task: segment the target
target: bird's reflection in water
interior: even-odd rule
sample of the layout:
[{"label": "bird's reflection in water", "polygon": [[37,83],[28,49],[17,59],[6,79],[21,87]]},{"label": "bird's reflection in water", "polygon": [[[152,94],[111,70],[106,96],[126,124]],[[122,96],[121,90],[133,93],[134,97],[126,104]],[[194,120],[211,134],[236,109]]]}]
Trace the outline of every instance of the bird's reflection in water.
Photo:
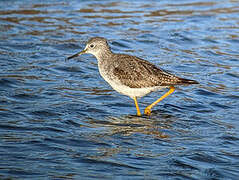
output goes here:
[{"label": "bird's reflection in water", "polygon": [[112,126],[111,125],[112,129],[111,130],[112,134],[122,134],[126,136],[128,136],[134,134],[139,133],[147,135],[151,135],[155,138],[168,138],[169,136],[162,131],[160,130],[165,128],[167,129],[170,127],[166,124],[162,124],[162,126],[156,121],[147,117],[129,116],[125,116],[123,117],[118,118],[116,117],[112,117],[110,118]]},{"label": "bird's reflection in water", "polygon": [[86,137],[89,141],[93,141],[100,145],[96,148],[97,155],[90,154],[85,158],[100,161],[104,161],[110,157],[124,153],[134,153],[138,157],[151,157],[156,155],[160,156],[164,154],[163,152],[156,154],[149,149],[145,151],[145,143],[153,144],[149,141],[155,141],[159,140],[159,143],[168,142],[170,141],[170,132],[173,131],[172,125],[178,118],[167,112],[161,111],[156,111],[152,117],[144,116],[140,117],[132,115],[128,115],[119,117],[109,117],[104,120],[99,120],[93,119],[89,120],[90,126],[99,130],[97,133],[93,133]]},{"label": "bird's reflection in water", "polygon": [[155,111],[153,116],[150,117],[146,116],[139,117],[135,115],[127,115],[119,117],[107,117],[105,121],[103,120],[99,120],[91,119],[89,123],[95,127],[107,127],[107,131],[104,131],[105,135],[111,136],[116,134],[120,134],[124,136],[129,136],[134,134],[139,133],[146,135],[151,135],[155,138],[159,138],[161,139],[165,138],[169,138],[169,135],[166,134],[165,131],[170,129],[172,123],[177,120],[177,117],[167,112],[161,111]]}]

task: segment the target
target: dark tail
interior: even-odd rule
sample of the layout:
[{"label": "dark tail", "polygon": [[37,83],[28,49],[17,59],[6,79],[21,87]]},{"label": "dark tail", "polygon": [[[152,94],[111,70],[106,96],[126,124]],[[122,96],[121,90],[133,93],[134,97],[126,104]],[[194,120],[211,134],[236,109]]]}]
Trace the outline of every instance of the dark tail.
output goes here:
[{"label": "dark tail", "polygon": [[186,79],[182,78],[180,78],[179,81],[180,84],[186,84],[184,85],[195,84],[199,84],[197,81],[193,80]]}]

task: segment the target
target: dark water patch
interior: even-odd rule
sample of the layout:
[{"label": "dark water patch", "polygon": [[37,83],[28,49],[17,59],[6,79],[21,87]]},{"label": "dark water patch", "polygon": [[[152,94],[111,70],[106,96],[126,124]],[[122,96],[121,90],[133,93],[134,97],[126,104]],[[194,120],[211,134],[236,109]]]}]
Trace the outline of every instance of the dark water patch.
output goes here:
[{"label": "dark water patch", "polygon": [[[24,113],[20,112],[16,111],[18,110],[1,109],[0,112],[1,120],[8,120],[6,119],[10,120],[8,121],[9,123],[13,121],[13,122],[17,122],[21,121],[21,120],[26,118],[26,115]],[[12,118],[12,119],[9,118],[13,117]]]},{"label": "dark water patch", "polygon": [[234,44],[235,42],[235,44],[239,44],[239,40],[237,38],[236,40],[237,35],[235,35],[235,38],[229,40],[228,41]]},{"label": "dark water patch", "polygon": [[209,168],[205,170],[204,171],[205,175],[206,173],[206,177],[214,178],[218,178],[222,176],[221,172],[217,170],[214,168]]},{"label": "dark water patch", "polygon": [[44,98],[39,96],[38,96],[34,94],[30,94],[22,93],[21,94],[17,94],[11,97],[19,100],[24,100],[24,102],[26,101],[33,100],[31,101],[36,101],[37,99]]},{"label": "dark water patch", "polygon": [[210,108],[208,107],[204,104],[200,103],[202,104],[196,103],[198,104],[193,103],[189,105],[184,105],[185,110],[192,111],[203,110],[207,110]]},{"label": "dark water patch", "polygon": [[101,143],[97,142],[89,142],[89,140],[77,139],[73,139],[59,140],[46,138],[45,141],[48,142],[56,144],[58,144],[66,146],[81,147],[81,148],[85,147],[89,148],[89,147],[93,148],[98,146],[102,146],[102,148],[105,147],[110,147],[110,145],[106,143],[100,142]]},{"label": "dark water patch", "polygon": [[183,158],[179,158],[181,159],[176,159],[171,162],[171,165],[174,166],[178,167],[178,168],[186,171],[189,170],[198,170],[198,168],[191,165],[187,162],[188,161]]},{"label": "dark water patch", "polygon": [[108,104],[107,106],[112,107],[112,106],[117,107],[131,107],[133,106],[127,103],[120,103],[116,102],[112,104]]},{"label": "dark water patch", "polygon": [[215,97],[213,96],[218,96],[218,94],[213,92],[211,92],[207,90],[199,89],[198,91],[197,89],[197,94],[205,96],[209,96],[210,98],[210,96]]},{"label": "dark water patch", "polygon": [[213,57],[218,56],[222,56],[222,55],[212,50],[209,50],[202,52],[210,56],[215,56]]},{"label": "dark water patch", "polygon": [[144,44],[143,45],[143,46],[147,46],[151,47],[153,45],[157,45],[159,37],[155,36],[154,34],[144,33],[144,34],[137,37],[138,38],[137,42],[140,43]]},{"label": "dark water patch", "polygon": [[166,109],[168,109],[172,112],[183,112],[184,108],[184,107],[171,104],[165,104],[164,107]]},{"label": "dark water patch", "polygon": [[121,47],[119,48],[129,49],[129,47],[124,41],[120,41],[118,42],[114,41],[113,40],[112,45],[118,47],[116,48]]},{"label": "dark water patch", "polygon": [[239,141],[239,138],[232,136],[226,135],[228,136],[223,136],[219,138],[222,139],[232,141]]},{"label": "dark water patch", "polygon": [[206,153],[201,152],[201,153],[198,152],[194,154],[189,157],[188,158],[192,160],[202,162],[200,163],[205,163],[206,166],[207,163],[212,164],[216,164],[214,165],[218,164],[219,165],[225,163],[225,161],[220,158],[215,157],[210,155]]},{"label": "dark water patch", "polygon": [[66,132],[65,131],[58,128],[48,127],[33,127],[23,126],[11,125],[7,125],[1,124],[0,127],[3,130],[13,130],[14,132],[23,131],[31,131],[35,132],[33,131],[42,132],[53,132],[58,133],[56,132],[62,133]]},{"label": "dark water patch", "polygon": [[221,104],[220,104],[216,102],[213,102],[209,104],[212,106],[218,107],[224,109],[229,109],[231,107]]},{"label": "dark water patch", "polygon": [[[208,43],[211,44],[216,44],[219,42],[216,40],[208,37],[204,39],[201,40],[207,43],[208,45]],[[208,53],[210,56],[211,52],[212,51],[208,51],[204,53]],[[215,53],[212,53],[212,55],[215,55]],[[217,55],[217,54],[216,53],[216,55]]]},{"label": "dark water patch", "polygon": [[40,117],[56,117],[60,115],[59,113],[54,112],[51,110],[36,110],[38,111],[33,111],[32,114]]},{"label": "dark water patch", "polygon": [[188,44],[186,43],[192,44],[196,43],[193,39],[188,36],[189,35],[188,32],[184,34],[175,33],[171,35],[173,36],[169,39],[168,40],[168,41],[173,42],[179,44]]},{"label": "dark water patch", "polygon": [[111,166],[116,167],[122,167],[127,168],[140,170],[140,168],[135,167],[125,164],[121,164],[109,161],[100,160],[96,159],[83,158],[79,161],[87,163],[94,165],[92,164],[102,165],[103,170],[105,166],[106,167]]},{"label": "dark water patch", "polygon": [[[93,101],[94,100],[101,101],[103,105],[105,101],[106,102],[110,102],[112,104],[107,104],[107,106],[112,107],[110,106],[115,106],[115,103],[117,102],[113,103],[111,102],[114,101],[115,101],[118,99],[112,96],[111,97],[111,93],[107,91],[94,91],[88,94],[94,95],[96,96],[89,97],[87,98]],[[128,104],[124,104],[125,106]]]},{"label": "dark water patch", "polygon": [[64,122],[67,123],[65,124],[76,127],[77,128],[81,128],[83,125],[75,121],[72,120],[68,120]]},{"label": "dark water patch", "polygon": [[3,175],[8,176],[10,173],[12,177],[10,178],[19,178],[17,177],[26,178],[30,178],[31,176],[35,176],[39,178],[42,177],[41,174],[42,173],[38,173],[30,170],[25,170],[24,168],[20,168],[14,169],[14,168],[10,170],[7,170],[3,169]]},{"label": "dark water patch", "polygon": [[105,110],[103,110],[99,108],[96,108],[90,107],[86,109],[87,113],[97,113],[102,114],[100,113],[105,113]]},{"label": "dark water patch", "polygon": [[[63,50],[67,50],[68,52],[68,50],[73,52],[77,50],[81,51],[79,50],[83,49],[83,47],[78,45],[78,44],[69,43],[66,43],[62,44],[57,44],[52,47],[59,51]],[[78,43],[82,43],[83,44],[80,40]]]},{"label": "dark water patch", "polygon": [[[0,81],[0,88],[9,88],[13,88],[21,84],[22,83],[17,80],[18,79],[6,78],[1,78]],[[2,89],[4,90],[6,89]]]},{"label": "dark water patch", "polygon": [[239,74],[235,73],[227,73],[225,74],[231,77],[238,78],[239,78]]},{"label": "dark water patch", "polygon": [[24,43],[25,44],[19,43],[13,43],[15,44],[7,43],[9,44],[5,44],[4,47],[10,49],[16,49],[14,50],[23,52],[27,51],[31,51],[30,52],[35,50],[36,44],[32,43],[26,43],[28,44]]},{"label": "dark water patch", "polygon": [[76,67],[70,66],[71,67],[67,66],[69,67],[63,66],[58,66],[54,69],[56,69],[60,71],[70,72],[85,73],[85,71],[83,71],[80,67]]},{"label": "dark water patch", "polygon": [[1,124],[0,128],[1,126],[1,129],[11,130],[24,131],[29,130],[31,129],[27,127],[13,126]]},{"label": "dark water patch", "polygon": [[239,99],[239,95],[229,95],[224,97],[227,97],[225,98],[231,99],[235,99],[235,100]]}]

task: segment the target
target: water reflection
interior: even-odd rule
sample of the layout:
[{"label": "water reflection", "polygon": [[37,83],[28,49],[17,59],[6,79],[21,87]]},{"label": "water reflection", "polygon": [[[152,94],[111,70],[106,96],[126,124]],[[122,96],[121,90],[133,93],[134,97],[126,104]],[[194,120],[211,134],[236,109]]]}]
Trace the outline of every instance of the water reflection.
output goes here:
[{"label": "water reflection", "polygon": [[[109,118],[106,123],[105,123],[101,121],[89,121],[90,124],[95,126],[98,127],[108,127],[110,132],[108,132],[107,136],[111,136],[115,134],[120,134],[124,136],[128,136],[133,135],[138,133],[146,135],[151,135],[155,138],[169,138],[169,136],[163,132],[160,132],[160,129],[168,129],[171,121],[168,117],[168,121],[160,121],[160,125],[159,123],[160,116],[159,119],[152,119],[154,118],[149,119],[148,117],[126,116],[124,117],[109,117]],[[162,123],[164,122],[165,124]]]}]

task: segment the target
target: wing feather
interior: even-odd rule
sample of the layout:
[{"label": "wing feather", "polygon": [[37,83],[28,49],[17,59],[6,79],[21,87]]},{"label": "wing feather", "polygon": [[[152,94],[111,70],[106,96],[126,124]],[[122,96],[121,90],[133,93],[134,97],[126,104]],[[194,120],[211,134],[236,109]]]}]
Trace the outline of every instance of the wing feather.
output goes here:
[{"label": "wing feather", "polygon": [[133,56],[121,54],[117,54],[117,61],[113,61],[115,62],[113,71],[113,75],[120,80],[121,83],[132,88],[152,87],[157,86],[168,86],[177,84],[180,80],[180,78],[169,73],[161,69],[147,61],[144,60]]}]

